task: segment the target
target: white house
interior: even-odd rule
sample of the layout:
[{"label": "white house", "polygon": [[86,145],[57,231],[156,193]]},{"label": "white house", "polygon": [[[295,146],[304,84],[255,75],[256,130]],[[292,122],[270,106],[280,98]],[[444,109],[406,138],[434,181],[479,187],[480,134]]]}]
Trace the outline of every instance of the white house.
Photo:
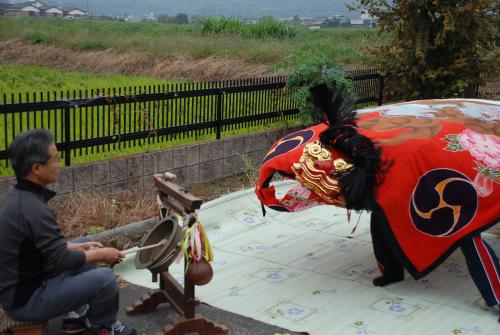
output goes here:
[{"label": "white house", "polygon": [[64,13],[62,9],[57,7],[48,5],[45,5],[39,8],[43,10],[43,14],[46,16],[51,17],[63,17],[64,15]]},{"label": "white house", "polygon": [[88,13],[78,8],[72,7],[70,8],[63,8],[63,10],[65,14],[65,16],[71,16],[75,18],[83,17],[84,16],[88,16]]},{"label": "white house", "polygon": [[15,4],[7,5],[7,15],[16,16],[39,16],[41,12],[41,10],[37,7],[34,5],[38,2],[36,1],[32,1],[30,2],[26,2]]},{"label": "white house", "polygon": [[358,26],[363,26],[364,24],[364,20],[362,19],[351,19],[350,22],[351,26],[356,27],[356,26],[360,27]]},{"label": "white house", "polygon": [[46,4],[41,1],[29,1],[15,4],[6,4],[2,6],[6,10],[6,15],[13,16],[36,16],[59,17],[70,17],[77,18],[81,17],[88,16],[88,13],[80,9],[75,7],[63,9],[56,6]]}]

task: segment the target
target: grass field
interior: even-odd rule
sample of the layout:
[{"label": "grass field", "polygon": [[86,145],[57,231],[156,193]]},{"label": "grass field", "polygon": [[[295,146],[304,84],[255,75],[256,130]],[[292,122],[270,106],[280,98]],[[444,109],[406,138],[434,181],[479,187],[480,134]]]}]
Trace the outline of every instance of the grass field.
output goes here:
[{"label": "grass field", "polygon": [[81,72],[67,72],[55,70],[38,66],[29,66],[14,64],[0,64],[0,104],[3,103],[3,94],[10,96],[13,93],[17,100],[19,94],[25,96],[27,92],[31,95],[35,92],[49,93],[64,91],[100,89],[106,88],[136,86],[159,85],[175,82],[146,77],[132,77],[118,74],[108,75],[99,75]]},{"label": "grass field", "polygon": [[[158,141],[154,141],[153,138],[134,141],[127,143],[121,143],[121,145],[103,145],[92,149],[90,148],[72,151],[71,159],[72,165],[76,165],[96,161],[129,155],[148,152],[158,150],[184,145],[206,141],[215,140],[215,134],[211,133],[203,134],[201,131],[199,135],[193,133],[191,136],[184,137],[180,135],[170,138],[168,136],[160,137]],[[299,120],[294,120],[270,122],[263,125],[259,124],[251,124],[247,127],[238,129],[229,129],[221,133],[222,137],[228,137],[260,132],[267,130],[280,128],[285,125],[292,126],[299,124]],[[0,177],[12,176],[15,174],[6,161],[0,161]],[[64,166],[64,161],[60,163]],[[5,148],[0,148],[2,151]]]},{"label": "grass field", "polygon": [[[213,121],[215,117],[216,98],[200,97],[186,100],[179,99],[166,101],[139,103],[129,103],[120,105],[86,108],[72,108],[71,113],[71,138],[76,140],[93,138],[121,133],[152,130],[158,127],[183,125],[193,122]],[[87,93],[89,97],[98,95],[94,89],[101,89],[102,97],[102,89],[152,86],[156,86],[158,92],[162,91],[158,85],[172,91],[182,84],[143,77],[130,77],[119,75],[100,76],[84,73],[59,71],[33,66],[12,65],[0,64],[0,104],[22,102],[47,100],[47,97],[59,99],[84,97],[78,92]],[[183,135],[171,136],[164,136],[155,140],[153,135],[148,139],[116,144],[106,145],[90,149],[74,150],[71,160],[73,165],[81,163],[175,146],[214,139],[216,134],[212,131],[198,131]],[[20,132],[35,127],[50,128],[55,134],[58,141],[63,141],[63,110],[43,111],[0,115],[0,150],[4,150],[13,137]],[[262,91],[258,93],[239,93],[225,94],[223,104],[224,118],[254,114],[290,108],[284,105],[276,106],[283,99],[275,92]],[[246,127],[240,128],[229,126],[222,131],[223,137],[255,132],[282,126],[283,121],[269,123],[255,122],[248,123]],[[0,176],[12,175],[12,171],[2,161],[0,169]],[[187,89],[204,88],[200,85],[183,84]],[[130,95],[123,90],[122,95]],[[285,121],[295,123],[293,119]]]},{"label": "grass field", "polygon": [[375,29],[332,29],[310,30],[298,27],[296,37],[272,38],[257,38],[239,34],[228,33],[214,34],[204,34],[197,25],[180,25],[145,22],[136,23],[89,20],[68,20],[53,18],[28,18],[0,17],[0,40],[21,39],[33,44],[44,43],[57,46],[70,47],[79,50],[94,50],[113,49],[125,52],[130,51],[138,51],[156,55],[189,55],[202,58],[212,56],[237,57],[253,63],[273,63],[281,61],[292,51],[300,47],[324,43],[334,47],[338,61],[348,64],[363,64],[372,63],[376,60],[367,52],[367,48],[384,44],[388,39],[389,35],[379,35]]},{"label": "grass field", "polygon": [[[61,19],[0,17],[0,41],[19,39],[35,46],[40,44],[61,47],[68,47],[75,51],[111,49],[120,53],[140,52],[155,56],[186,55],[197,58],[216,56],[243,59],[247,62],[258,64],[272,64],[282,61],[294,50],[312,48],[322,43],[333,46],[334,51],[330,56],[346,64],[369,64],[376,60],[367,52],[367,48],[384,44],[388,37],[379,35],[375,29],[330,29],[315,31],[299,28],[292,34],[285,34],[281,38],[265,37],[266,35],[223,32],[214,34],[204,32],[196,25],[177,25],[148,22],[137,23],[88,20],[65,20]],[[168,84],[172,82],[150,78],[119,75],[101,75],[79,72],[65,72],[34,66],[0,64],[0,103],[26,100],[27,93],[30,101],[34,100],[33,91],[37,100],[47,99],[48,94],[61,98],[60,92],[69,92],[70,99],[73,91],[86,90],[97,89]],[[98,108],[90,110],[76,109],[72,112],[75,123],[71,136],[76,139],[108,135],[113,128],[124,129],[135,124],[138,130],[150,129],[147,120],[152,117],[155,108],[145,108],[134,106],[134,108],[124,107],[120,109],[120,124],[109,124],[110,112]],[[72,153],[72,164],[80,163],[213,139],[214,133],[198,132],[186,136],[164,137],[157,142],[149,140],[137,141],[127,144],[105,146],[93,151],[83,149]],[[4,150],[10,138],[21,131],[33,127],[35,123],[47,127],[50,119],[50,127],[61,139],[62,129],[61,112],[52,114],[36,112],[16,119],[16,126],[12,127],[13,116],[0,117],[0,132],[5,133],[0,138],[0,150]],[[271,111],[278,98],[270,94],[255,97],[235,94],[224,103],[240,107],[228,109],[236,116],[242,116],[249,112],[254,113]],[[197,119],[210,120],[213,116],[213,107],[207,107],[207,101],[199,100],[185,108],[178,105],[161,110],[160,125],[165,119],[178,120],[195,109]],[[298,123],[293,120],[283,120],[265,124],[258,122],[249,123],[246,128],[227,127],[221,136],[231,136],[283,126],[283,122]],[[253,107],[253,98],[264,100],[262,111]],[[1,162],[0,175],[11,175],[12,171]],[[63,93],[62,99],[68,94]]]}]

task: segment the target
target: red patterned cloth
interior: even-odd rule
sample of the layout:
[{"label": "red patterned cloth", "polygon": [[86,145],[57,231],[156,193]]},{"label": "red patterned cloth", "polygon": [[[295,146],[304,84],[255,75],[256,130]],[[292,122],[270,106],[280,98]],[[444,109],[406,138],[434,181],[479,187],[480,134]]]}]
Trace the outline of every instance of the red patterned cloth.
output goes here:
[{"label": "red patterned cloth", "polygon": [[[387,173],[383,182],[377,190],[376,199],[387,217],[392,238],[408,268],[415,277],[419,277],[433,269],[467,236],[475,234],[497,223],[500,217],[500,103],[491,101],[450,99],[418,101],[378,107],[370,110],[359,111],[358,131],[382,147],[384,159],[393,161],[393,165]],[[299,160],[306,144],[318,139],[319,133],[327,128],[326,124],[320,124],[289,135],[276,142],[264,160],[256,193],[263,204],[271,208],[286,211],[299,211],[325,202],[311,190],[301,186],[297,187],[280,200],[274,196],[274,188],[267,185],[272,174],[277,171],[288,178],[296,178],[290,166]]]}]

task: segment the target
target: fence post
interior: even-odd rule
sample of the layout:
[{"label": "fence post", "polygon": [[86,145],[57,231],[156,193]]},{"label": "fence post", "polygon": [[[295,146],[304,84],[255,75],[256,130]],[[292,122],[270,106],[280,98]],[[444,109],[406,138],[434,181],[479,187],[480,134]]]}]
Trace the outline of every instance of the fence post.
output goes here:
[{"label": "fence post", "polygon": [[384,83],[385,75],[380,75],[379,93],[378,100],[378,104],[380,107],[383,103],[384,91]]},{"label": "fence post", "polygon": [[218,89],[217,97],[217,101],[216,120],[216,138],[218,141],[221,137],[221,129],[222,111],[222,107],[223,91],[220,89]]},{"label": "fence post", "polygon": [[65,100],[64,105],[64,146],[65,166],[70,166],[71,164],[71,158],[70,137],[70,102]]}]

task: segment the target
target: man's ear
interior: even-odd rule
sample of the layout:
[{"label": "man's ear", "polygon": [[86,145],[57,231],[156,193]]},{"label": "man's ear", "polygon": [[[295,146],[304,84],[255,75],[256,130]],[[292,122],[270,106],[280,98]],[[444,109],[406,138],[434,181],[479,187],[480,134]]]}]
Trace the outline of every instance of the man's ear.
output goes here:
[{"label": "man's ear", "polygon": [[38,163],[34,163],[31,168],[30,173],[36,176],[39,176],[41,173],[41,168],[42,164]]}]

